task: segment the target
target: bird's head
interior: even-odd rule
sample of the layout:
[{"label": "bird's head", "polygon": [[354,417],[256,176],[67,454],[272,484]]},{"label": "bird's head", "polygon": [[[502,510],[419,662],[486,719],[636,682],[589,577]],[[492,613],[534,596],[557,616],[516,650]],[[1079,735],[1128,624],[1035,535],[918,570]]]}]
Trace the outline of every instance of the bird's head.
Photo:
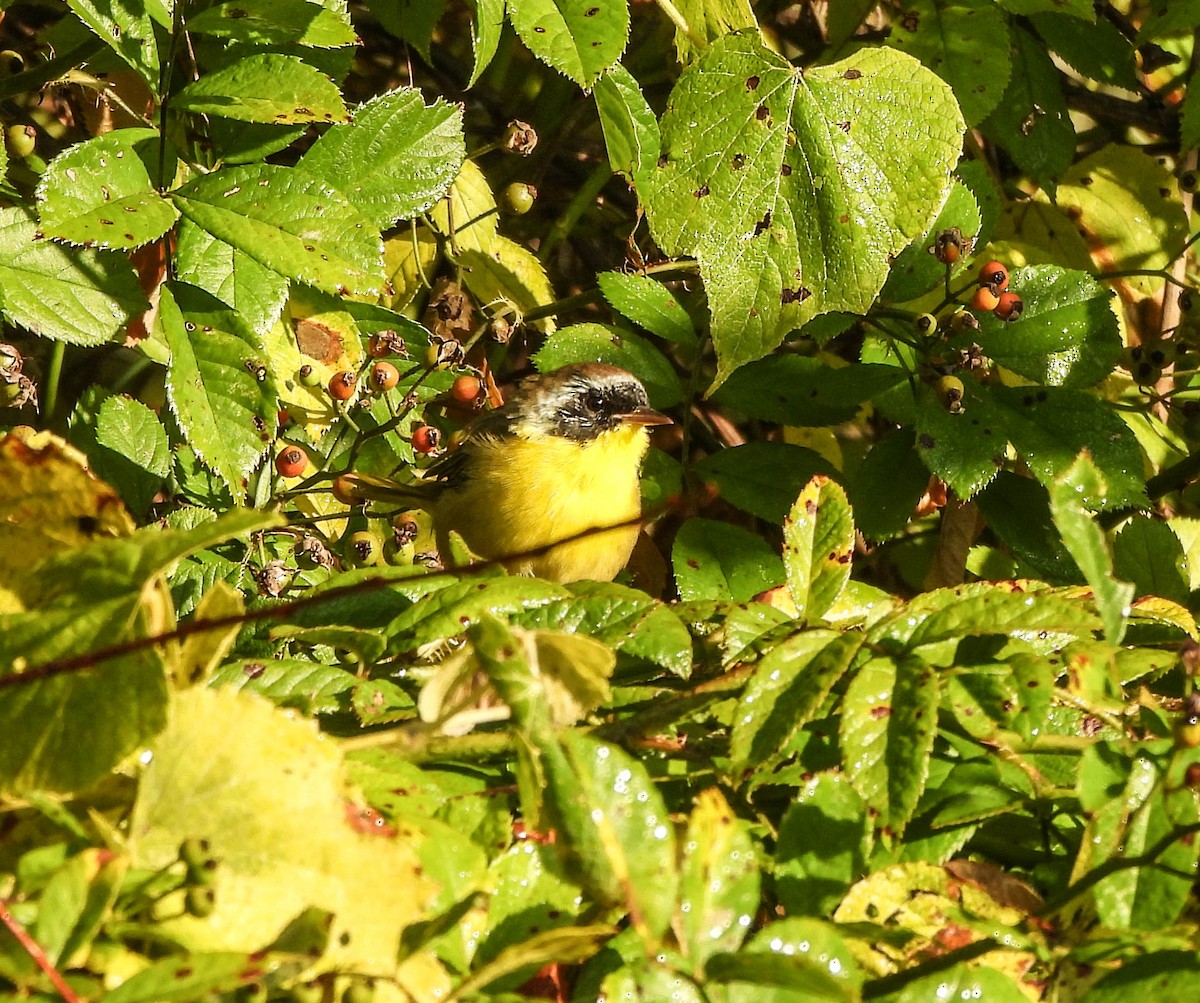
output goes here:
[{"label": "bird's head", "polygon": [[526,379],[505,407],[517,432],[526,436],[554,435],[584,444],[622,427],[645,427],[673,423],[670,418],[650,407],[645,387],[633,374],[605,363],[590,362],[571,365]]}]

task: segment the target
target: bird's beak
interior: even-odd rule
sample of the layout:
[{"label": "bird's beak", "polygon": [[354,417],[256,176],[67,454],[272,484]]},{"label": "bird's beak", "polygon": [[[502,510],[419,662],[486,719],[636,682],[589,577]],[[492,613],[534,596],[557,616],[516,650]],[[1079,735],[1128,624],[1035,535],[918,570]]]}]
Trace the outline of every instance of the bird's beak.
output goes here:
[{"label": "bird's beak", "polygon": [[622,422],[644,426],[657,426],[673,424],[673,419],[662,413],[647,407],[640,407],[621,415]]}]

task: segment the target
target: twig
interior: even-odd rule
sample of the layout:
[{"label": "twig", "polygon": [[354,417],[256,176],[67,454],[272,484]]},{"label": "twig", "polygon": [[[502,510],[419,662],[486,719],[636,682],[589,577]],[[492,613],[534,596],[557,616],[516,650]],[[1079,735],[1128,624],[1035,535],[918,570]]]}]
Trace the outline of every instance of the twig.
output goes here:
[{"label": "twig", "polygon": [[553,541],[542,546],[496,558],[480,560],[464,566],[403,578],[375,577],[282,603],[216,618],[189,622],[166,632],[127,640],[78,655],[45,662],[22,671],[0,675],[0,690],[7,688],[92,668],[103,662],[199,634],[249,623],[284,617],[313,605],[394,585],[428,580],[431,576],[461,572],[468,573],[502,566],[513,561],[542,556],[556,547],[616,529],[646,525],[662,515],[662,509],[637,517],[587,529]]},{"label": "twig", "polygon": [[28,933],[16,918],[11,914],[4,899],[0,899],[0,920],[36,964],[49,979],[58,991],[65,1003],[80,1003],[80,999],[51,962],[43,949]]}]

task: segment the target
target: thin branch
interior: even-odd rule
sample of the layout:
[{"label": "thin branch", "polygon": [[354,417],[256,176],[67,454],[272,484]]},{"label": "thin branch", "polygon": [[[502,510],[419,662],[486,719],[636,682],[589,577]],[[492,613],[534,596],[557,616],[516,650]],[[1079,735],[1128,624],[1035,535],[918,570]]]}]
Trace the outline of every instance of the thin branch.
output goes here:
[{"label": "thin branch", "polygon": [[426,580],[439,574],[468,573],[502,566],[513,561],[543,556],[556,547],[616,529],[648,525],[664,512],[660,509],[634,518],[591,528],[553,541],[542,546],[497,558],[480,560],[467,565],[410,577],[375,577],[275,605],[210,619],[189,622],[164,633],[131,639],[78,655],[42,663],[21,671],[0,676],[0,690],[32,682],[93,668],[100,663],[203,633],[221,630],[242,624],[285,617],[308,607],[389,586]]},{"label": "thin branch", "polygon": [[0,899],[0,920],[30,957],[48,978],[58,991],[65,1003],[80,1003],[80,999],[51,962],[43,949],[28,933],[16,918],[11,914],[4,899]]}]

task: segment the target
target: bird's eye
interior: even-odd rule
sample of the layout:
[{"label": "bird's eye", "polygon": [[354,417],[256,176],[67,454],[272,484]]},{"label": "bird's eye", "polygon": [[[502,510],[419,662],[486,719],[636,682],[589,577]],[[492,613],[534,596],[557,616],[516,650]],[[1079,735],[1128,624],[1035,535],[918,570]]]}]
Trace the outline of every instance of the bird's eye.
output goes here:
[{"label": "bird's eye", "polygon": [[589,389],[586,393],[584,399],[585,406],[591,411],[596,412],[603,410],[605,399],[603,393],[596,389]]}]

